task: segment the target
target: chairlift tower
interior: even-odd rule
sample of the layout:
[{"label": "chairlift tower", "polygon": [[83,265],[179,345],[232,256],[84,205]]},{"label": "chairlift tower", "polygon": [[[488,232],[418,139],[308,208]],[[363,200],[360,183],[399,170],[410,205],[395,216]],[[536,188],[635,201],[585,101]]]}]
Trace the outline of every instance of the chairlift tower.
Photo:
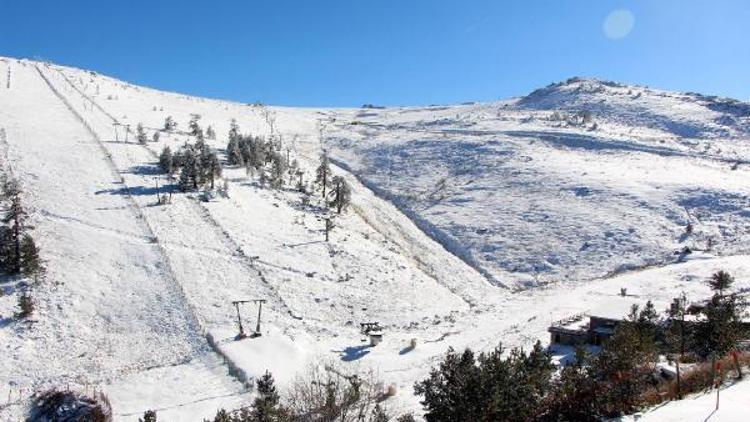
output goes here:
[{"label": "chairlift tower", "polygon": [[261,319],[262,305],[267,302],[266,299],[254,299],[250,300],[238,300],[230,302],[235,306],[237,314],[239,333],[236,337],[237,341],[243,339],[247,337],[247,334],[245,333],[241,318],[240,305],[247,303],[258,303],[258,314],[256,328],[255,332],[251,334],[252,338],[261,336]]}]

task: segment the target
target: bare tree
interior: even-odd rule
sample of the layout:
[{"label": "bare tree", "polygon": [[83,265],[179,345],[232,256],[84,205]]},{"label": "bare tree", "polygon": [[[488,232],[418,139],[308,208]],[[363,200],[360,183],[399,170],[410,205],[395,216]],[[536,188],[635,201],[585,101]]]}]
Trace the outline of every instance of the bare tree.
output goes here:
[{"label": "bare tree", "polygon": [[382,384],[377,381],[375,374],[371,370],[360,375],[354,374],[348,374],[332,363],[319,363],[309,367],[308,370],[299,375],[289,388],[285,402],[286,406],[294,415],[305,415],[305,420],[318,421],[374,421],[375,409],[379,401],[384,398]]}]

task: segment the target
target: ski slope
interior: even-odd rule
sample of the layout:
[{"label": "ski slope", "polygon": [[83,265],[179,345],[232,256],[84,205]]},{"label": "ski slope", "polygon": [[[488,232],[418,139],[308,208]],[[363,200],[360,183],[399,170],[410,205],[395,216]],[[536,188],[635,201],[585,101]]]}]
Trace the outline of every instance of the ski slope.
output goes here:
[{"label": "ski slope", "polygon": [[[352,372],[372,367],[384,383],[396,385],[398,393],[384,404],[395,413],[420,410],[411,388],[449,347],[487,350],[499,344],[528,347],[537,339],[546,339],[549,322],[580,312],[624,315],[632,304],[652,300],[662,310],[681,289],[696,299],[707,293],[703,280],[714,270],[732,271],[741,287],[748,287],[748,173],[744,116],[723,119],[727,109],[742,114],[742,103],[659,92],[637,87],[597,87],[597,81],[575,80],[526,97],[492,104],[384,109],[303,109],[244,104],[184,96],[137,86],[91,72],[29,60],[0,59],[0,73],[11,68],[12,88],[0,90],[0,124],[4,169],[21,178],[41,249],[49,270],[48,279],[33,289],[38,310],[32,323],[16,323],[11,318],[18,291],[13,282],[0,281],[0,339],[6,358],[0,362],[0,418],[19,418],[29,392],[50,385],[103,389],[109,396],[118,420],[135,420],[151,407],[168,420],[200,420],[222,407],[236,408],[253,396],[244,384],[269,369],[283,388],[309,364],[329,360]],[[191,138],[185,131],[192,112],[217,132],[217,139],[207,141],[223,158],[230,119],[236,119],[243,133],[270,136],[269,115],[291,158],[298,160],[309,183],[323,149],[335,160],[334,172],[353,184],[353,206],[336,220],[329,243],[324,241],[325,212],[315,198],[309,205],[293,189],[270,190],[238,168],[223,168],[230,195],[204,201],[202,193],[173,193],[170,205],[156,205],[157,183],[162,193],[174,183],[157,171],[157,155],[167,144],[174,151]],[[263,298],[262,337],[236,341],[236,315],[231,300]],[[549,120],[554,110],[575,112],[595,99],[581,96],[604,96],[611,108],[594,110],[595,129]],[[670,126],[625,107],[629,102],[607,89],[642,98],[641,106],[664,120],[699,121],[692,132],[670,132]],[[143,123],[151,137],[169,115],[178,122],[178,130],[144,146],[123,128]],[[384,343],[372,349],[362,342],[359,323],[378,320],[386,332]],[[254,329],[257,308],[247,304],[242,310],[246,328]],[[687,245],[696,251],[679,259],[674,253]],[[2,400],[8,393],[21,397],[8,407]],[[575,94],[574,84],[594,85]],[[692,234],[684,232],[689,219],[696,226]],[[628,287],[629,296],[619,296],[620,287]]]}]

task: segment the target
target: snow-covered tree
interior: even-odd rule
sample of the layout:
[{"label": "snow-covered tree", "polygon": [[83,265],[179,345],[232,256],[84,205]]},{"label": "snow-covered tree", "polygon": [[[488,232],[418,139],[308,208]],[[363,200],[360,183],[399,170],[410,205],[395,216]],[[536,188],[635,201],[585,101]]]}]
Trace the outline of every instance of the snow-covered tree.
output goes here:
[{"label": "snow-covered tree", "polygon": [[29,227],[27,224],[28,214],[21,204],[21,196],[20,187],[16,184],[12,189],[18,189],[10,192],[9,204],[2,221],[7,229],[2,232],[2,251],[0,257],[2,259],[4,270],[11,274],[20,274],[22,269],[21,247],[24,234]]},{"label": "snow-covered tree", "polygon": [[18,302],[18,306],[19,310],[14,315],[16,319],[25,319],[29,317],[33,314],[35,308],[34,303],[32,297],[28,293],[24,291],[19,297]]},{"label": "snow-covered tree", "polygon": [[231,165],[237,165],[241,166],[245,164],[238,137],[230,137],[227,146],[226,150],[227,158],[227,162]]},{"label": "snow-covered tree", "polygon": [[284,177],[286,173],[287,169],[287,165],[285,157],[281,154],[274,152],[271,156],[271,164],[270,181],[271,185],[274,189],[278,189],[282,187],[284,182]]},{"label": "snow-covered tree", "polygon": [[171,132],[175,130],[177,126],[177,122],[175,122],[171,116],[167,116],[165,119],[164,126],[164,130],[167,132]]},{"label": "snow-covered tree", "polygon": [[203,139],[203,131],[198,122],[201,117],[199,114],[190,114],[190,120],[188,126],[190,135],[194,136],[199,139]]},{"label": "snow-covered tree", "polygon": [[174,171],[174,166],[173,155],[171,150],[169,146],[164,146],[161,153],[159,157],[159,165],[163,172],[167,173],[168,175],[172,175]]},{"label": "snow-covered tree", "polygon": [[320,163],[316,171],[316,176],[315,183],[321,186],[322,190],[322,196],[325,200],[326,196],[326,189],[330,183],[330,177],[331,171],[330,169],[328,157],[325,151],[320,155]]},{"label": "snow-covered tree", "polygon": [[143,123],[138,123],[136,130],[136,138],[139,144],[144,145],[147,143],[148,139],[144,128],[142,124]]},{"label": "snow-covered tree", "polygon": [[349,206],[351,202],[351,189],[347,181],[341,176],[334,176],[331,181],[331,195],[332,197],[329,203],[329,206],[336,208],[338,215]]},{"label": "snow-covered tree", "polygon": [[209,125],[206,130],[206,135],[207,139],[211,140],[215,140],[216,136],[215,132],[211,125]]}]

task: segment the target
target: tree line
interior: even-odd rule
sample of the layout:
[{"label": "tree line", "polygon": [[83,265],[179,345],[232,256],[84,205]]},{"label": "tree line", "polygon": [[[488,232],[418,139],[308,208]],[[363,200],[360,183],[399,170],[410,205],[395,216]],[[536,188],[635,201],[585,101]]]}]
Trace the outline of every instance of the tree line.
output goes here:
[{"label": "tree line", "polygon": [[[0,181],[2,188],[0,199],[3,208],[2,224],[0,228],[0,271],[7,276],[32,278],[35,282],[46,270],[39,255],[39,250],[31,234],[32,227],[29,223],[29,213],[22,201],[22,188],[20,183],[17,179],[10,177],[5,177]],[[34,303],[27,286],[19,297],[18,305],[19,311],[15,314],[16,318],[21,319],[30,317],[34,309]]]},{"label": "tree line", "polygon": [[[593,355],[584,348],[577,349],[574,362],[558,372],[552,364],[550,355],[538,342],[528,354],[517,348],[506,355],[501,346],[490,352],[477,355],[467,348],[462,354],[450,349],[425,380],[415,383],[415,393],[423,397],[426,421],[431,422],[458,421],[593,421],[625,415],[668,398],[682,398],[684,394],[714,386],[715,361],[730,356],[738,377],[742,378],[742,363],[738,361],[737,345],[747,334],[742,319],[745,315],[746,304],[741,294],[728,291],[735,280],[726,271],[718,271],[707,281],[714,295],[701,306],[694,318],[688,318],[691,308],[684,294],[674,299],[667,310],[661,315],[650,301],[642,308],[635,305],[626,319],[617,325],[611,338],[605,342],[597,355]],[[665,384],[655,370],[659,355],[666,355],[676,364],[677,378]],[[706,362],[686,375],[680,373],[680,361]]]}]

